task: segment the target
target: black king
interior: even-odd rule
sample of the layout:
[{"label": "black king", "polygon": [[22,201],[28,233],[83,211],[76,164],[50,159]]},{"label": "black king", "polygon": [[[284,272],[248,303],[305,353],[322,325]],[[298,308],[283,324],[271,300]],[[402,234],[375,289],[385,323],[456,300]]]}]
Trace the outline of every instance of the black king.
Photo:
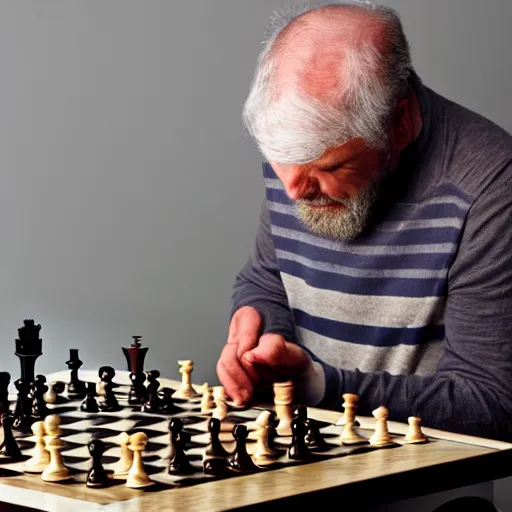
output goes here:
[{"label": "black king", "polygon": [[21,376],[21,380],[28,385],[34,381],[35,371],[35,363],[37,358],[42,355],[42,340],[39,336],[41,328],[41,325],[35,325],[34,319],[24,320],[24,326],[18,329],[19,338],[15,340],[16,349],[15,354],[20,360]]}]

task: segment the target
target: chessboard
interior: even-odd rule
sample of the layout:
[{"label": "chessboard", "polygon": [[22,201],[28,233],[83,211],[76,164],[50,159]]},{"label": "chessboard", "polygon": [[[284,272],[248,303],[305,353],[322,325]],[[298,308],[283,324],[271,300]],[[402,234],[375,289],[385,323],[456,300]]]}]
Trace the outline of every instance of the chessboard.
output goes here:
[{"label": "chessboard", "polygon": [[[324,411],[293,404],[290,383],[276,385],[274,403],[240,407],[226,399],[220,386],[194,385],[187,379],[180,381],[158,379],[154,387],[158,392],[160,412],[144,406],[130,404],[133,382],[128,371],[107,371],[116,403],[112,410],[85,412],[83,405],[87,399],[105,403],[105,393],[98,375],[105,374],[104,368],[99,371],[82,371],[80,376],[90,392],[87,398],[75,398],[69,393],[70,371],[48,375],[47,415],[44,421],[33,423],[30,428],[13,431],[22,457],[10,462],[8,457],[0,460],[0,494],[21,487],[57,496],[82,510],[99,510],[98,506],[136,501],[138,510],[171,510],[185,509],[224,510],[252,503],[271,502],[277,493],[284,497],[320,490],[324,486],[346,486],[377,472],[379,477],[422,467],[470,460],[485,468],[485,455],[505,453],[509,464],[512,445],[425,429],[428,435],[422,431],[418,418],[411,417],[409,425],[399,425],[388,421],[385,406],[376,410],[373,418],[361,418],[356,415],[357,399],[356,395],[346,395],[344,412]],[[43,479],[44,470],[49,466],[48,458],[42,467],[37,448],[49,434],[55,434],[65,471],[54,479]],[[89,481],[92,467],[107,477]],[[9,398],[14,408],[17,396],[12,393]],[[99,440],[101,445],[100,454],[93,453]],[[281,487],[286,482],[290,483],[286,490]],[[495,457],[493,465],[501,464]],[[58,510],[51,507],[42,510]]]}]

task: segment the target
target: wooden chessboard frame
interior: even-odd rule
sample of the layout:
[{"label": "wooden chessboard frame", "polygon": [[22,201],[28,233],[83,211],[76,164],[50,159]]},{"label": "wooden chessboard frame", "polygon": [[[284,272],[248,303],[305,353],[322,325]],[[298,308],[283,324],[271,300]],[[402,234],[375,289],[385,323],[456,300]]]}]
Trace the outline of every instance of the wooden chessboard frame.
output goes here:
[{"label": "wooden chessboard frame", "polygon": [[[424,445],[409,445],[393,450],[382,449],[301,465],[287,467],[271,471],[204,483],[183,488],[163,490],[155,492],[130,489],[122,485],[101,489],[91,489],[80,483],[59,484],[43,482],[38,475],[25,475],[10,477],[0,477],[0,503],[7,503],[44,510],[100,510],[159,511],[200,510],[204,512],[218,510],[273,508],[318,506],[319,500],[333,499],[337,503],[357,503],[358,509],[505,478],[512,475],[512,444],[493,440],[457,434],[423,427],[423,432],[438,442]],[[341,416],[341,412],[308,408],[308,414],[315,419],[335,423]],[[388,421],[390,434],[405,435],[409,425]],[[374,429],[375,418],[356,416],[362,428]],[[65,382],[69,381],[69,370],[47,376],[49,382],[60,380]],[[97,371],[80,371],[80,378],[86,381],[97,382]],[[116,372],[116,382],[128,385],[128,372]],[[161,385],[174,388],[180,385],[179,381],[161,378]]]}]

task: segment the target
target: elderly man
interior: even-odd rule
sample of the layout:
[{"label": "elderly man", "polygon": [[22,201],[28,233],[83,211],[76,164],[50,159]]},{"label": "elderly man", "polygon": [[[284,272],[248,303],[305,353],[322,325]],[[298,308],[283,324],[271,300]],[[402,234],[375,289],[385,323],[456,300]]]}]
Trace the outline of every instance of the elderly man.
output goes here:
[{"label": "elderly man", "polygon": [[435,93],[420,80],[411,63],[408,44],[397,14],[387,7],[339,4],[308,9],[275,26],[261,54],[244,112],[245,123],[266,161],[263,166],[266,196],[253,254],[236,279],[228,338],[217,365],[218,376],[231,398],[246,403],[263,381],[294,379],[299,400],[311,405],[339,407],[342,392],[359,394],[359,414],[367,414],[380,405],[388,406],[392,420],[405,421],[409,415],[420,415],[424,425],[475,435],[512,440],[512,198],[512,137],[493,123]]}]

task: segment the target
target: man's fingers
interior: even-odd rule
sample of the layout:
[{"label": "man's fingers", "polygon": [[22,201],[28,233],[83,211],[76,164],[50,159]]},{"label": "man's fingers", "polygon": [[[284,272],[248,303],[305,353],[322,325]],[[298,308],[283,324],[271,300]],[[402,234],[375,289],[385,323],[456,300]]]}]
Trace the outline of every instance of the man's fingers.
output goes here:
[{"label": "man's fingers", "polygon": [[252,397],[253,389],[253,384],[250,377],[249,377],[238,359],[236,351],[238,347],[234,344],[227,343],[224,347],[216,367],[218,377],[228,396],[235,401],[241,403],[246,403]]}]

